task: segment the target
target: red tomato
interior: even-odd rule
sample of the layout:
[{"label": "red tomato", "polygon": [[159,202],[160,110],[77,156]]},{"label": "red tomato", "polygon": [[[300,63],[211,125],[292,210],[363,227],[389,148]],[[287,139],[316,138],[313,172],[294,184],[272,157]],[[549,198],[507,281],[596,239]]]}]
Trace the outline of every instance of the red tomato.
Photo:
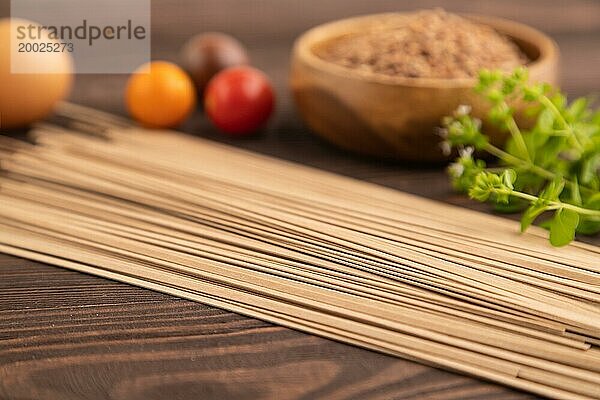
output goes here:
[{"label": "red tomato", "polygon": [[245,66],[227,68],[220,72],[210,80],[206,89],[204,101],[205,111],[212,122],[223,132],[236,136],[242,136],[254,132],[264,124],[272,113],[274,105],[274,94],[270,83],[265,75],[257,69]]}]

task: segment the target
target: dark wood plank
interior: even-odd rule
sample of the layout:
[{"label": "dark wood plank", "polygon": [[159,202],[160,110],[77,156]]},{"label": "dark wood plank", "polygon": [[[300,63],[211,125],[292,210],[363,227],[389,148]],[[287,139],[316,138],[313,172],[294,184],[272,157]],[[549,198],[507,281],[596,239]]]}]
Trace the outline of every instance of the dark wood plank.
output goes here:
[{"label": "dark wood plank", "polygon": [[186,398],[211,399],[344,399],[425,398],[448,399],[524,399],[528,396],[495,385],[311,336],[225,311],[150,291],[36,263],[0,255],[0,399],[182,399]]},{"label": "dark wood plank", "polygon": [[[370,352],[173,297],[0,254],[0,399],[165,399],[257,399],[261,398],[294,399],[390,399],[524,399],[532,396],[478,380]],[[153,57],[176,60],[178,48],[189,35],[205,30],[231,31],[249,45],[254,63],[267,72],[275,84],[278,97],[277,113],[268,128],[258,136],[237,142],[220,136],[200,114],[183,126],[185,132],[441,200],[486,211],[486,207],[452,193],[441,167],[412,166],[359,158],[333,148],[309,133],[295,113],[287,89],[288,56],[293,38],[306,28],[331,19],[368,12],[390,11],[442,5],[452,11],[487,13],[520,20],[551,33],[563,51],[563,87],[572,97],[600,91],[600,3],[591,0],[563,1],[453,1],[379,0],[367,1],[275,0],[238,1],[234,0],[154,0],[153,5]],[[122,94],[126,76],[79,75],[71,100],[123,115]],[[8,15],[8,0],[1,0],[0,16]]]}]

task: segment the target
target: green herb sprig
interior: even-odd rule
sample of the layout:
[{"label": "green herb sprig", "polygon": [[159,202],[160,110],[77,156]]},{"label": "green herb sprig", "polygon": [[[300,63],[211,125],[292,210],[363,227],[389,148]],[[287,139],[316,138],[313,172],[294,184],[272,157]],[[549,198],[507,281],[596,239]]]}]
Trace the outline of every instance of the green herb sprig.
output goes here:
[{"label": "green herb sprig", "polygon": [[[504,148],[494,146],[483,132],[481,121],[470,115],[470,106],[460,106],[453,115],[443,118],[440,134],[444,139],[441,148],[448,152],[457,147],[460,155],[449,167],[448,171],[455,189],[467,193],[475,200],[493,202],[497,211],[510,212],[523,211],[520,230],[525,231],[538,217],[546,212],[554,212],[553,217],[541,225],[550,230],[550,242],[557,247],[571,243],[576,233],[592,235],[600,231],[600,112],[591,110],[589,100],[580,98],[568,104],[565,96],[547,84],[529,83],[526,68],[520,68],[509,74],[485,70],[481,71],[475,90],[492,104],[486,118],[491,125],[510,134]],[[531,129],[523,129],[518,125],[513,104],[527,104],[530,115],[536,117],[535,123]],[[489,168],[484,160],[475,158],[476,152],[487,152],[499,160],[498,168]]]}]

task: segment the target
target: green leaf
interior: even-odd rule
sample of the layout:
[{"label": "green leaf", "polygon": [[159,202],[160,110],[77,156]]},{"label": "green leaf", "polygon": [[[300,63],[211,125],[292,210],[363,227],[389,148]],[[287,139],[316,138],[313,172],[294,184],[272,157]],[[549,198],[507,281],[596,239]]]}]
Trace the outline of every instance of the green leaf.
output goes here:
[{"label": "green leaf", "polygon": [[584,205],[585,207],[586,208],[594,210],[600,210],[600,193],[597,193],[588,198]]},{"label": "green leaf", "polygon": [[577,228],[577,233],[579,233],[585,235],[592,235],[596,234],[600,232],[600,221],[591,220],[583,218],[580,222]]},{"label": "green leaf", "polygon": [[541,193],[540,192],[539,198],[548,201],[554,201],[558,199],[564,188],[565,183],[562,178],[558,177],[549,183]]},{"label": "green leaf", "polygon": [[[577,232],[586,235],[591,235],[600,232],[600,220],[587,218],[583,215],[577,229]],[[600,210],[600,193],[596,193],[589,198],[584,204],[585,208],[593,210]]]},{"label": "green leaf", "polygon": [[544,142],[539,145],[536,151],[536,164],[549,169],[555,169],[554,167],[558,162],[560,153],[565,150],[566,144],[567,139],[565,137],[549,136]]},{"label": "green leaf", "polygon": [[550,241],[553,246],[559,247],[567,245],[574,239],[576,230],[579,223],[579,215],[577,212],[567,209],[562,208],[557,210],[550,226]]},{"label": "green leaf", "polygon": [[570,188],[571,194],[571,200],[572,204],[579,206],[583,205],[582,204],[582,200],[579,185],[577,179],[577,177],[574,177],[574,179],[572,183]]},{"label": "green leaf", "polygon": [[550,230],[551,222],[552,224],[552,219],[546,219],[542,221],[537,225],[540,227],[544,229],[549,231]]},{"label": "green leaf", "polygon": [[501,213],[511,214],[523,211],[527,207],[528,203],[521,199],[513,197],[510,197],[508,203],[498,203],[493,205],[494,211]]},{"label": "green leaf", "polygon": [[550,99],[557,109],[562,113],[567,102],[566,97],[566,96],[559,92],[556,92]]},{"label": "green leaf", "polygon": [[580,173],[581,181],[584,185],[590,183],[594,178],[598,176],[598,171],[600,168],[600,153],[597,153],[588,158],[584,160],[582,164]]},{"label": "green leaf", "polygon": [[589,101],[585,98],[579,98],[572,102],[567,111],[568,111],[569,120],[573,121],[574,120],[582,117],[586,111],[588,106]]},{"label": "green leaf", "polygon": [[526,191],[530,193],[538,193],[545,183],[545,180],[538,175],[530,172],[524,171],[519,171],[517,177],[515,184],[515,188],[520,191]]},{"label": "green leaf", "polygon": [[539,114],[537,123],[536,127],[542,132],[547,134],[552,132],[555,119],[555,115],[552,111],[548,109],[544,109]]},{"label": "green leaf", "polygon": [[535,221],[535,219],[547,209],[547,203],[538,201],[532,204],[523,214],[521,221],[521,232],[525,232],[530,225]]}]

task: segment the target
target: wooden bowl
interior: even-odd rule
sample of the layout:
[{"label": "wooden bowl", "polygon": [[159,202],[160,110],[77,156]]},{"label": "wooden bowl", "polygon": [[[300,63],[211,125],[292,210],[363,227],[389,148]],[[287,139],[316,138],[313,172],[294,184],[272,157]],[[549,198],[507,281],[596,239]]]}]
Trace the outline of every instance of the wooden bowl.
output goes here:
[{"label": "wooden bowl", "polygon": [[[401,26],[412,13],[385,13],[340,20],[315,27],[298,38],[293,49],[291,66],[290,83],[299,112],[311,129],[330,142],[342,148],[365,155],[422,162],[439,162],[446,159],[439,147],[440,138],[434,132],[443,116],[449,115],[461,104],[472,105],[472,114],[483,119],[489,105],[472,91],[475,79],[442,79],[395,77],[361,72],[323,60],[315,54],[319,47],[340,36],[369,30],[376,26]],[[541,32],[522,24],[498,18],[466,15],[469,19],[488,25],[513,40],[532,61],[527,65],[531,80],[556,84],[558,77],[558,48],[554,41]],[[491,130],[491,141],[501,145],[507,134]]]}]

